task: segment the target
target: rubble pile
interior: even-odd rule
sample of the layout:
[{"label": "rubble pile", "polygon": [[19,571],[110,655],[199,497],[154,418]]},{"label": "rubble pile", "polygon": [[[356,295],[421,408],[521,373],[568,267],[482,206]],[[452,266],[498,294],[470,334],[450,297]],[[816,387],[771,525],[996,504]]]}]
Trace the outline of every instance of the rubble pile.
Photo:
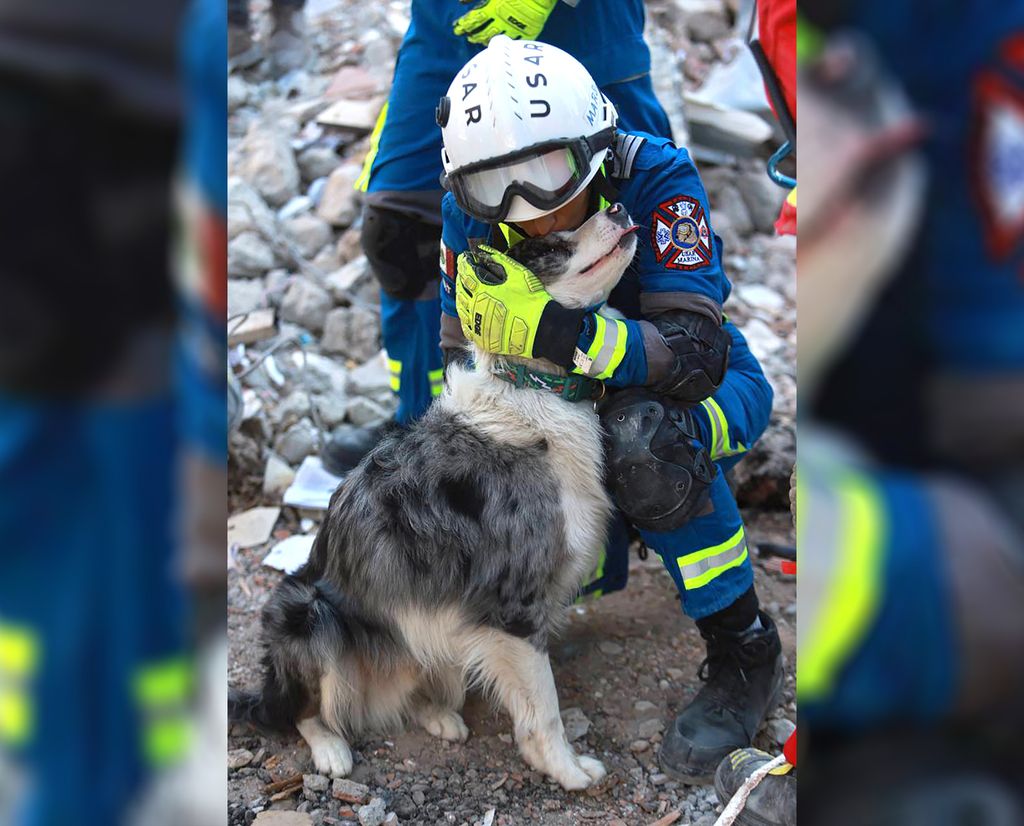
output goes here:
[{"label": "rubble pile", "polygon": [[[409,0],[370,4],[353,0],[310,0],[306,10],[311,56],[305,68],[272,78],[266,61],[229,77],[229,190],[228,303],[234,372],[244,372],[242,426],[230,436],[232,478],[259,477],[262,492],[275,503],[290,469],[318,450],[319,431],[345,422],[372,426],[390,417],[395,405],[381,355],[378,290],[358,241],[360,194],[353,188],[369,146],[369,134],[388,91],[397,51],[408,22]],[[788,508],[789,476],[795,456],[795,240],[775,237],[773,227],[784,193],[765,176],[763,134],[755,130],[741,159],[712,146],[691,146],[708,190],[714,230],[725,239],[725,268],[735,287],[725,311],[741,325],[777,393],[770,429],[733,475],[742,505]],[[740,0],[652,0],[648,4],[648,31],[656,89],[670,115],[678,141],[714,132],[716,112],[700,109],[701,87],[712,81],[733,88],[729,71],[750,85],[737,15],[744,14]],[[730,147],[743,142],[730,113],[721,116],[731,130]],[[271,346],[275,351],[263,364],[255,366]],[[766,128],[764,119],[740,112]]]}]

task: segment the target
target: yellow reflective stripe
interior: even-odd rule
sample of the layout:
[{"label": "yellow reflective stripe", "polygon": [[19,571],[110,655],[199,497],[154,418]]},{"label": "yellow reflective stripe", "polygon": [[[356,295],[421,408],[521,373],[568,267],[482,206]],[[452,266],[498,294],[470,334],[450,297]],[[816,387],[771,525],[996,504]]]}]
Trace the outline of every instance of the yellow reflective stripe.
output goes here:
[{"label": "yellow reflective stripe", "polygon": [[134,690],[137,701],[146,709],[150,709],[181,704],[188,700],[192,689],[193,673],[191,665],[186,658],[180,657],[143,668],[137,674],[134,681]]},{"label": "yellow reflective stripe", "polygon": [[156,719],[146,726],[143,736],[143,749],[148,762],[157,767],[163,767],[179,761],[185,757],[191,745],[192,739],[192,729],[190,721],[185,715]]},{"label": "yellow reflective stripe", "polygon": [[748,555],[743,527],[741,525],[737,532],[721,543],[677,558],[677,564],[683,577],[684,587],[688,590],[702,587],[725,571],[741,565]]},{"label": "yellow reflective stripe", "polygon": [[612,375],[624,358],[628,333],[628,326],[622,321],[607,318],[595,313],[595,332],[593,340],[586,354],[592,361],[590,368],[586,371],[586,375],[599,379],[606,379]]},{"label": "yellow reflective stripe", "polygon": [[595,335],[586,355],[591,359],[596,359],[599,352],[604,341],[604,337],[606,325],[606,321],[604,317],[595,313]]},{"label": "yellow reflective stripe", "polygon": [[[876,614],[880,602],[884,539],[887,531],[881,497],[867,480],[851,473],[841,478],[837,491],[842,503],[839,530],[840,542],[831,579],[822,598],[822,607],[818,622],[801,632],[808,641],[800,649],[797,684],[799,697],[805,699],[821,697],[831,690],[838,673],[850,653],[863,637]],[[799,503],[801,486],[798,477],[798,522],[802,512]]]},{"label": "yellow reflective stripe", "polygon": [[739,441],[734,449],[732,445],[729,433],[728,421],[724,412],[716,401],[710,397],[701,403],[707,412],[711,421],[713,437],[711,451],[711,456],[713,460],[724,457],[738,454],[746,451],[748,449]]},{"label": "yellow reflective stripe", "polygon": [[26,692],[12,687],[0,686],[0,742],[10,745],[20,745],[25,743],[30,737],[34,724],[34,716],[32,702]]},{"label": "yellow reflective stripe", "polygon": [[358,191],[367,192],[373,162],[378,154],[380,138],[384,128],[388,110],[388,102],[385,102],[379,115],[370,138],[370,145],[360,174],[354,183],[353,188]]},{"label": "yellow reflective stripe", "polygon": [[387,367],[390,373],[389,385],[392,391],[397,392],[400,390],[401,382],[401,374],[402,362],[391,358],[386,358]]},{"label": "yellow reflective stripe", "polygon": [[440,369],[428,371],[428,376],[429,380],[433,383],[442,382],[444,377],[444,371],[441,367]]},{"label": "yellow reflective stripe", "polygon": [[22,626],[0,624],[0,675],[6,675],[13,678],[25,678],[34,674],[38,661],[38,639],[34,632]]}]

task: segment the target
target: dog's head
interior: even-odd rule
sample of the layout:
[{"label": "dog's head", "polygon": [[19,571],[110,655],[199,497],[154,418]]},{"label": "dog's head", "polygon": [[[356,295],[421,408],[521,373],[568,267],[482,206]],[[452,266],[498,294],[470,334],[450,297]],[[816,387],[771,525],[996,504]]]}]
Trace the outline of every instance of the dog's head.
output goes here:
[{"label": "dog's head", "polygon": [[636,246],[634,232],[638,229],[621,203],[608,208],[599,211],[574,231],[555,232],[545,236],[528,238],[514,245],[508,254],[533,272],[541,281],[550,295],[562,305],[572,308],[585,308],[604,303],[632,259]]}]

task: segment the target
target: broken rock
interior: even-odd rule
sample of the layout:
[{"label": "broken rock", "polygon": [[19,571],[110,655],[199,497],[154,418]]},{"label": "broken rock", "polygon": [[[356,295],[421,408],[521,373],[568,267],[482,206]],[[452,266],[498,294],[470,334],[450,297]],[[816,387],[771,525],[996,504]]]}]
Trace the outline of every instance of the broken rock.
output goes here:
[{"label": "broken rock", "polygon": [[271,810],[260,812],[253,822],[254,826],[312,826],[313,821],[310,815],[304,812]]},{"label": "broken rock", "polygon": [[275,222],[274,214],[254,188],[240,177],[231,177],[228,182],[228,225],[229,237],[233,238],[244,231],[255,231],[266,237],[270,237],[274,234]]},{"label": "broken rock", "polygon": [[329,312],[323,325],[323,335],[321,339],[321,347],[324,352],[342,354],[356,361],[363,361],[379,351],[380,345],[379,331],[381,326],[377,315],[362,307],[354,306],[337,308]]},{"label": "broken rock", "polygon": [[358,214],[357,192],[354,188],[355,181],[361,173],[361,165],[357,163],[347,163],[336,168],[329,176],[320,197],[317,212],[319,216],[334,226],[347,227],[354,222]]},{"label": "broken rock", "polygon": [[310,410],[310,395],[298,389],[285,397],[277,406],[272,415],[277,428],[286,428],[303,418],[309,416]]},{"label": "broken rock", "polygon": [[325,221],[312,214],[307,213],[299,215],[288,220],[284,224],[284,230],[292,239],[302,256],[306,258],[311,258],[331,240],[331,229]]},{"label": "broken rock", "polygon": [[283,432],[274,443],[274,449],[283,459],[291,464],[297,464],[307,456],[315,454],[318,450],[317,431],[314,425],[308,418],[304,418]]},{"label": "broken rock", "polygon": [[276,333],[275,314],[273,309],[268,308],[249,311],[248,315],[241,319],[237,319],[228,325],[228,347],[234,347],[239,344],[251,344],[271,337]]},{"label": "broken rock", "polygon": [[324,178],[330,175],[341,162],[341,159],[335,151],[329,147],[314,145],[300,153],[297,160],[301,175],[303,180],[310,183],[320,178]]},{"label": "broken rock", "polygon": [[325,321],[332,305],[332,301],[328,292],[310,279],[298,276],[289,286],[281,300],[281,317],[285,320],[298,324],[307,329],[316,332],[323,330]]},{"label": "broken rock", "polygon": [[236,749],[228,752],[228,770],[235,770],[242,768],[251,764],[254,758],[253,753],[246,749]]},{"label": "broken rock", "polygon": [[576,707],[566,709],[562,710],[561,714],[566,736],[571,743],[585,736],[589,730],[591,723],[582,710]]},{"label": "broken rock", "polygon": [[348,373],[348,388],[351,393],[361,395],[370,395],[377,392],[390,389],[390,375],[385,362],[386,356],[384,350],[380,352],[353,370]]},{"label": "broken rock", "polygon": [[368,427],[383,423],[389,416],[389,411],[376,402],[366,397],[355,397],[347,406],[346,414],[349,421],[357,426]]},{"label": "broken rock", "polygon": [[299,172],[288,137],[277,129],[265,128],[252,128],[244,141],[241,151],[242,157],[239,167],[240,175],[251,183],[270,205],[281,207],[296,193],[300,180]]},{"label": "broken rock", "polygon": [[367,804],[360,807],[357,813],[360,826],[381,826],[387,813],[385,801],[381,798],[374,798]]},{"label": "broken rock", "polygon": [[342,778],[338,778],[333,781],[331,793],[334,798],[346,802],[354,804],[362,804],[369,800],[370,796],[370,789],[366,785]]},{"label": "broken rock", "polygon": [[352,294],[360,284],[370,277],[370,269],[368,261],[363,254],[326,277],[325,282],[335,301],[339,302],[351,300]]},{"label": "broken rock", "polygon": [[229,318],[236,315],[257,309],[266,305],[263,286],[260,282],[255,280],[229,279],[227,283],[227,314]]},{"label": "broken rock", "polygon": [[240,234],[230,241],[228,245],[228,276],[243,277],[256,277],[261,275],[272,268],[275,262],[273,251],[269,245],[254,231],[247,231]]},{"label": "broken rock", "polygon": [[267,496],[274,498],[280,498],[295,479],[295,471],[281,457],[269,450],[263,480],[263,493]]}]

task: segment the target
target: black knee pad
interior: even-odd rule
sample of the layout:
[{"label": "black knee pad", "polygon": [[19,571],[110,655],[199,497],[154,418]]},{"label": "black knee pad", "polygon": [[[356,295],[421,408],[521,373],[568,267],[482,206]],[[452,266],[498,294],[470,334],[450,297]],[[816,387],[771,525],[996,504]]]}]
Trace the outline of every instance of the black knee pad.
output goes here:
[{"label": "black knee pad", "polygon": [[698,441],[699,431],[691,413],[686,407],[642,388],[633,388],[615,394],[601,407],[600,416],[607,435],[607,457],[609,486],[620,511],[638,528],[655,531],[670,531],[680,527],[707,507],[716,469],[707,451]]},{"label": "black knee pad", "polygon": [[410,300],[418,298],[429,284],[439,279],[440,227],[392,210],[368,204],[364,211],[361,236],[363,250],[383,290],[395,299]]}]

